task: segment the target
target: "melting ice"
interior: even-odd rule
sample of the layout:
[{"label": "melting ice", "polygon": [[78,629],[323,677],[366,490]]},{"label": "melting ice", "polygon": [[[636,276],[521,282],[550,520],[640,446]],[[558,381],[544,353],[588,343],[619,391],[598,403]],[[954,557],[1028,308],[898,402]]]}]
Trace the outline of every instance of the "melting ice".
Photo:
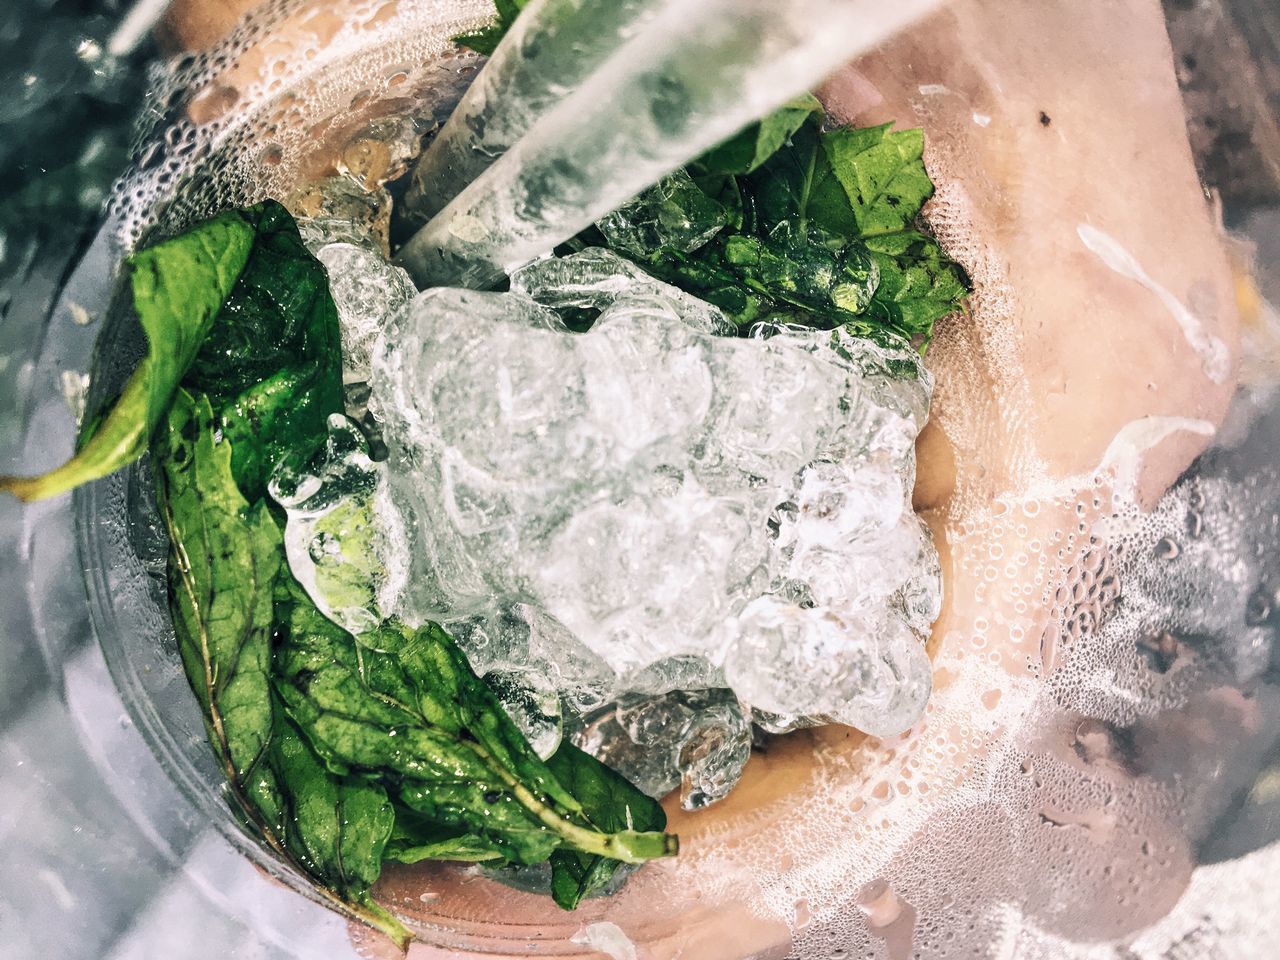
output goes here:
[{"label": "melting ice", "polygon": [[[396,313],[373,351],[372,402],[391,454],[383,469],[389,493],[370,514],[380,534],[364,537],[388,564],[410,564],[382,580],[404,586],[393,599],[382,589],[374,616],[392,612],[411,623],[437,620],[449,626],[481,675],[491,675],[513,714],[547,752],[568,734],[658,794],[681,783],[687,807],[718,800],[732,786],[748,756],[753,716],[777,730],[829,719],[884,736],[904,731],[920,716],[931,686],[924,640],[941,603],[940,571],[929,533],[910,509],[915,439],[927,416],[932,381],[912,350],[887,348],[837,332],[762,325],[748,339],[722,335],[730,329],[716,308],[651,278],[611,252],[590,250],[565,258],[538,261],[514,273],[509,294],[433,288]],[[312,523],[299,537],[314,542],[314,520],[300,515],[289,523]],[[290,551],[304,566],[318,551]]]}]

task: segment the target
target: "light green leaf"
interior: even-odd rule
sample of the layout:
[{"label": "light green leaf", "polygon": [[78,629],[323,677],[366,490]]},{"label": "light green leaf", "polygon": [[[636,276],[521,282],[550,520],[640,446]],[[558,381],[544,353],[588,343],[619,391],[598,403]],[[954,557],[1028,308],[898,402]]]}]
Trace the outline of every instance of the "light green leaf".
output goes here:
[{"label": "light green leaf", "polygon": [[853,211],[861,239],[903,230],[913,224],[925,201],[932,196],[934,189],[923,163],[924,137],[921,129],[891,131],[889,125],[864,129],[844,128],[827,132],[822,139],[822,144],[835,176],[843,187]]},{"label": "light green leaf", "polygon": [[140,457],[150,436],[165,415],[180,381],[194,360],[217,315],[249,259],[256,229],[249,218],[234,210],[199,225],[184,234],[130,256],[125,265],[132,304],[148,340],[148,352],[126,384],[120,396],[69,462],[43,475],[29,478],[0,477],[0,488],[27,501],[45,499],[107,475]]},{"label": "light green leaf", "polygon": [[921,335],[927,338],[937,320],[955,311],[968,294],[968,277],[960,266],[945,256],[935,241],[916,231],[910,230],[868,238],[867,245],[879,269],[880,283],[868,312],[909,337]]}]

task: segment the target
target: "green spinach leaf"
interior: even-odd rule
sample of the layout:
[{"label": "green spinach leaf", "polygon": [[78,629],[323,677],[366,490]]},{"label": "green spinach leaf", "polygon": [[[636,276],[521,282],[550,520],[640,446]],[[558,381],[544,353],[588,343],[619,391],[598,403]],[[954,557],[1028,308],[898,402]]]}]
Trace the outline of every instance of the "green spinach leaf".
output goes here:
[{"label": "green spinach leaf", "polygon": [[341,340],[336,306],[329,292],[327,274],[323,265],[307,251],[292,216],[276,201],[265,201],[239,214],[254,229],[252,252],[232,291],[226,297],[207,342],[195,356],[184,384],[207,394],[215,408],[292,366],[321,364],[335,412],[341,409]]},{"label": "green spinach leaf", "polygon": [[[619,774],[566,741],[547,762],[552,772],[580,801],[587,819],[599,830],[612,832],[625,830],[662,831],[666,826],[666,816],[658,802],[644,794]],[[562,908],[572,910],[585,897],[604,888],[623,865],[621,861],[605,856],[563,848],[552,854],[552,896]]]},{"label": "green spinach leaf", "polygon": [[393,832],[384,852],[384,859],[405,863],[416,863],[425,860],[451,860],[469,862],[492,862],[505,860],[501,849],[482,837],[443,826],[438,822],[402,805],[397,805]]},{"label": "green spinach leaf", "polygon": [[826,328],[845,325],[857,335],[907,339],[926,345],[936,320],[957,309],[968,293],[968,276],[913,224],[934,188],[923,165],[923,138],[920,130],[894,131],[887,127],[824,130],[822,108],[810,97],[791,104],[619,208],[578,239],[577,247],[600,241],[657,276],[720,307],[743,331],[763,319]]},{"label": "green spinach leaf", "polygon": [[236,476],[247,498],[254,501],[264,492],[266,478],[285,451],[323,436],[327,414],[341,409],[340,334],[324,267],[308,253],[288,212],[279,204],[268,200],[253,207],[224,213],[130,257],[127,262],[129,308],[136,312],[148,342],[148,352],[104,417],[97,422],[69,463],[36,478],[0,478],[0,488],[28,500],[43,499],[107,475],[137,459],[166,412],[179,384],[208,396],[215,409],[226,412],[229,428],[239,436],[263,426],[272,438],[251,446],[236,444]]},{"label": "green spinach leaf", "polygon": [[581,805],[533,752],[487,687],[476,677],[452,640],[435,624],[412,631],[392,624],[359,644],[304,604],[294,606],[286,638],[277,653],[278,689],[288,711],[333,773],[387,773],[399,781],[397,801],[456,835],[477,836],[506,860],[535,864],[562,847],[634,862],[675,853],[674,838],[653,832],[629,830],[602,831],[592,827]]},{"label": "green spinach leaf", "polygon": [[232,443],[223,435],[208,397],[179,390],[168,416],[168,427],[155,451],[160,509],[170,538],[170,606],[183,667],[201,705],[210,741],[224,770],[235,807],[267,844],[319,880],[321,891],[349,913],[375,925],[403,945],[409,940],[407,931],[367,897],[377,875],[394,818],[384,787],[362,780],[335,776],[326,770],[276,704],[271,690],[272,646],[282,581],[292,581],[283,569],[281,534],[264,500],[249,504],[234,481]]},{"label": "green spinach leaf", "polygon": [[891,131],[892,123],[877,127],[860,129],[842,128],[826,132],[822,138],[822,147],[836,178],[844,189],[856,221],[859,236],[863,238],[904,230],[914,222],[925,201],[933,195],[934,187],[923,165],[924,137],[921,129]]},{"label": "green spinach leaf", "polygon": [[937,319],[955,311],[969,294],[969,280],[962,268],[945,256],[935,241],[913,229],[881,234],[867,240],[867,247],[878,268],[879,286],[866,314],[892,329],[902,330],[927,342]]},{"label": "green spinach leaf", "polygon": [[492,55],[501,40],[514,22],[519,13],[530,0],[494,0],[497,18],[495,22],[474,32],[455,37],[454,42],[487,56]]},{"label": "green spinach leaf", "polygon": [[367,893],[380,874],[384,849],[394,829],[395,813],[383,787],[364,779],[335,777],[325,768],[299,731],[279,710],[268,760],[281,788],[283,818],[280,831],[286,850],[314,876],[321,877],[347,899],[368,906]]},{"label": "green spinach leaf", "polygon": [[342,409],[341,368],[331,359],[289,366],[247,388],[221,405],[219,419],[225,438],[231,443],[233,477],[246,497],[256,500],[265,494],[268,481],[278,465],[296,451],[311,449],[325,437],[328,416]]},{"label": "green spinach leaf", "polygon": [[67,463],[41,476],[28,478],[0,477],[0,488],[28,501],[48,498],[109,474],[141,456],[152,433],[165,416],[178,385],[195,358],[227,296],[239,278],[251,254],[255,234],[251,219],[236,211],[220,215],[177,237],[135,254],[126,261],[127,291],[149,344],[148,352],[128,381],[117,399]]},{"label": "green spinach leaf", "polygon": [[822,116],[823,111],[820,102],[810,94],[803,94],[756,123],[750,125],[736,135],[702,156],[691,166],[700,172],[715,174],[749,174],[780,150],[795,133],[814,115]]},{"label": "green spinach leaf", "polygon": [[181,657],[205,715],[212,743],[234,789],[244,789],[271,738],[272,721],[269,680],[274,585],[281,568],[281,534],[264,502],[251,507],[232,480],[230,443],[216,439],[216,421],[207,397],[179,391],[169,415],[169,428],[157,453],[161,513],[170,536],[170,604]]}]

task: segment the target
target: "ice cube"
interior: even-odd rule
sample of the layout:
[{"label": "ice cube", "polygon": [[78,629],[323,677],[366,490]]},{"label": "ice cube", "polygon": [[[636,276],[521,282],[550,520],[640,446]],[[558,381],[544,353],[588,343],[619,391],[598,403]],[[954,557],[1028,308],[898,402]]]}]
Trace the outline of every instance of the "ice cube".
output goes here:
[{"label": "ice cube", "polygon": [[[522,267],[506,294],[437,289],[420,295],[397,314],[374,352],[373,402],[385,419],[392,499],[412,537],[413,573],[396,612],[406,621],[446,621],[480,671],[538,668],[577,712],[694,689],[731,687],[744,704],[790,725],[833,716],[874,733],[905,730],[922,711],[930,680],[923,641],[939,603],[941,585],[931,537],[910,509],[915,438],[925,418],[932,384],[914,351],[882,346],[837,332],[773,326],[748,339],[715,335],[717,311],[640,273],[634,265],[603,250]],[[713,737],[690,749],[687,768],[723,749]]]},{"label": "ice cube", "polygon": [[735,211],[711,198],[682,167],[601,219],[596,224],[611,247],[641,257],[658,248],[670,248],[689,254],[704,246],[724,228],[734,222]]},{"label": "ice cube", "polygon": [[625,695],[619,702],[598,713],[573,734],[575,743],[626,777],[643,792],[658,799],[680,786],[682,806],[688,810],[699,809],[725,796],[738,781],[751,751],[750,719],[732,691],[725,689],[675,690],[659,696]]},{"label": "ice cube", "polygon": [[285,199],[284,204],[296,219],[303,241],[314,253],[327,244],[337,242],[357,244],[387,254],[389,249],[389,236],[392,202],[389,192],[383,187],[368,187],[347,176],[334,176],[303,185]]},{"label": "ice cube", "polygon": [[511,718],[539,757],[546,759],[555,753],[561,741],[562,728],[560,695],[552,679],[547,673],[532,669],[492,671],[483,676],[485,681],[493,691]]},{"label": "ice cube", "polygon": [[921,715],[931,687],[930,663],[919,637],[899,617],[867,612],[795,605],[767,595],[751,602],[731,624],[732,641],[726,655],[725,672],[730,686],[745,701],[770,713],[829,716],[873,735],[893,735],[907,730]]},{"label": "ice cube", "polygon": [[511,289],[564,313],[568,311],[600,311],[622,300],[649,298],[664,300],[675,310],[684,322],[706,333],[733,335],[737,330],[720,309],[651,276],[633,263],[606,249],[592,247],[568,257],[550,257],[534,260],[511,274]]},{"label": "ice cube", "polygon": [[351,420],[336,414],[330,417],[327,444],[314,461],[301,465],[285,460],[270,479],[269,493],[287,514],[284,538],[287,559],[293,575],[324,614],[357,637],[379,625],[396,605],[408,571],[406,538],[398,513],[389,500],[385,466],[369,460],[363,435]]},{"label": "ice cube", "polygon": [[318,247],[314,254],[325,266],[329,279],[329,288],[339,315],[342,345],[344,380],[348,385],[368,382],[373,344],[392,314],[404,307],[417,292],[405,271],[388,263],[383,256],[367,247],[347,242],[331,242]]}]

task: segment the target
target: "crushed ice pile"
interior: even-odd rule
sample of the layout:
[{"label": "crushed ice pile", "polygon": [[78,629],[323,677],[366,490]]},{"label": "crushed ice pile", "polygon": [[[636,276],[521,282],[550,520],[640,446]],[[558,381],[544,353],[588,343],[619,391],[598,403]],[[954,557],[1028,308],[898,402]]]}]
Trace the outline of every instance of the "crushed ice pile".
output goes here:
[{"label": "crushed ice pile", "polygon": [[[834,720],[880,736],[902,732],[919,719],[931,687],[924,641],[941,603],[940,569],[930,535],[910,507],[916,437],[927,417],[932,381],[912,350],[887,348],[837,332],[762,325],[750,338],[733,337],[717,309],[652,278],[612,252],[589,250],[564,258],[538,261],[515,272],[509,294],[433,288],[394,313],[373,355],[371,402],[390,452],[386,463],[372,463],[337,423],[324,461],[276,486],[289,513],[289,561],[318,602],[340,622],[356,624],[389,616],[444,622],[545,756],[567,735],[657,796],[682,783],[685,807],[700,807],[727,794],[749,756],[753,721],[771,732]],[[339,305],[344,323],[365,329],[370,317],[385,318],[394,269],[375,255],[357,288],[380,292]]]}]

